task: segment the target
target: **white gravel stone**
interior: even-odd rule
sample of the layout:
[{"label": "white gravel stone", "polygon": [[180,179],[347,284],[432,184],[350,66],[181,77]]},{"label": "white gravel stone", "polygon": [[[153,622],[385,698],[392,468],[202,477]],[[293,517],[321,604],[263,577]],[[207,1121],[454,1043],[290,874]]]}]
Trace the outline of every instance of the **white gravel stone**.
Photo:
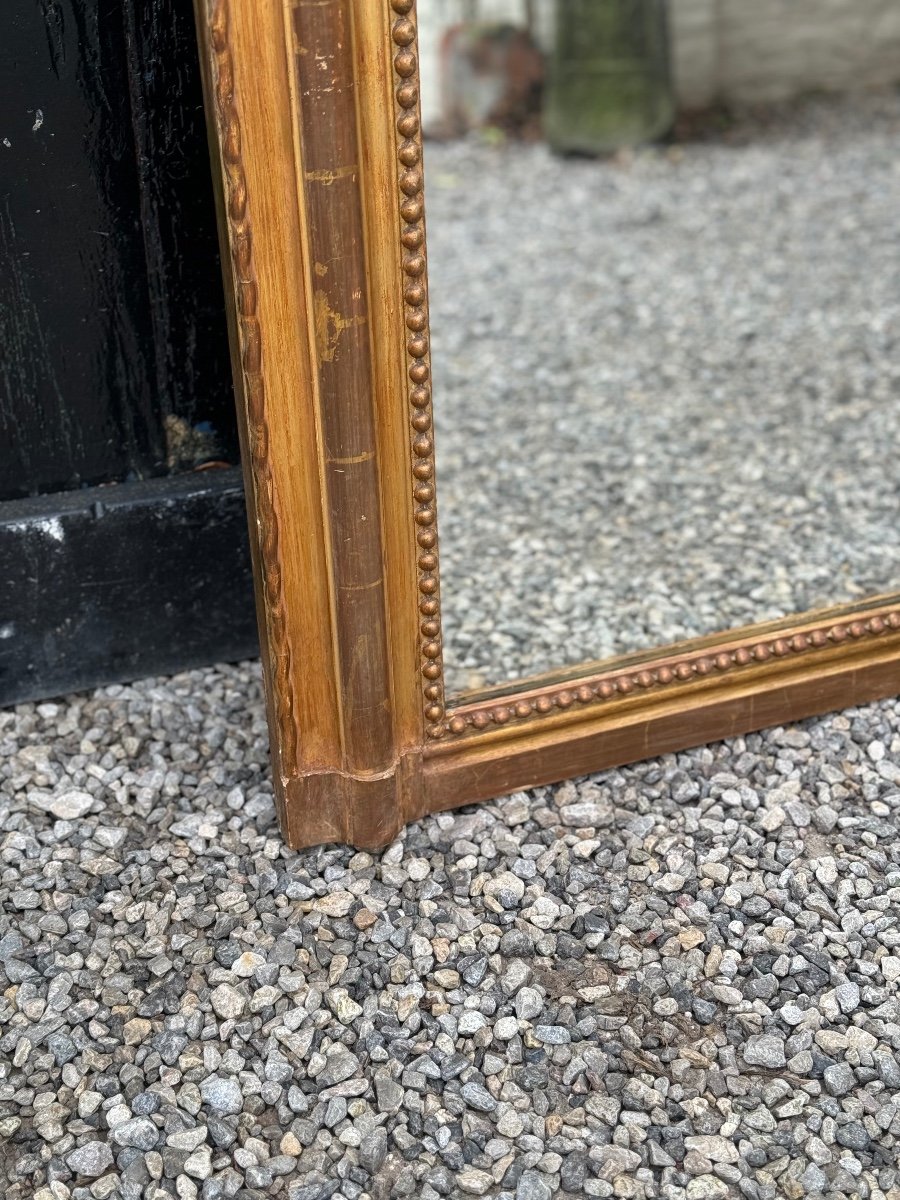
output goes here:
[{"label": "white gravel stone", "polygon": [[515,1009],[517,1017],[521,1020],[534,1020],[540,1015],[544,1008],[544,999],[536,989],[529,987],[523,987],[517,994],[515,1000]]},{"label": "white gravel stone", "polygon": [[458,1031],[460,1035],[469,1037],[473,1036],[480,1030],[486,1027],[488,1023],[486,1017],[480,1012],[473,1010],[468,1010],[460,1016],[458,1024]]},{"label": "white gravel stone", "polygon": [[237,989],[228,984],[222,983],[210,995],[210,1001],[214,1010],[218,1016],[224,1019],[235,1019],[243,1013],[246,1006],[246,999]]},{"label": "white gravel stone", "polygon": [[168,1145],[181,1150],[192,1151],[204,1143],[208,1134],[207,1126],[199,1126],[194,1129],[174,1132],[168,1136],[166,1140]]},{"label": "white gravel stone", "polygon": [[815,876],[818,882],[826,886],[830,886],[836,883],[838,879],[838,873],[836,861],[833,856],[824,856],[816,861],[815,868]]},{"label": "white gravel stone", "polygon": [[686,877],[676,872],[667,872],[658,880],[656,885],[661,891],[673,893],[679,892],[683,889],[686,882]]},{"label": "white gravel stone", "polygon": [[495,898],[506,908],[515,908],[523,898],[525,890],[525,884],[519,877],[507,871],[500,873],[488,880],[484,887],[484,894]]},{"label": "white gravel stone", "polygon": [[563,806],[559,811],[560,818],[565,825],[577,827],[592,828],[597,826],[604,820],[605,812],[598,803],[591,802],[582,802]]},{"label": "white gravel stone", "polygon": [[94,796],[87,792],[75,790],[69,790],[59,794],[51,795],[44,795],[40,793],[31,793],[30,802],[34,807],[50,813],[61,820],[76,820],[84,816],[93,809],[99,809],[103,807]]},{"label": "white gravel stone", "polygon": [[602,1145],[595,1148],[592,1156],[598,1164],[600,1178],[610,1182],[622,1176],[630,1175],[639,1168],[641,1160],[639,1154],[633,1150],[615,1145]]},{"label": "white gravel stone", "polygon": [[727,1182],[711,1174],[702,1174],[688,1182],[686,1192],[688,1200],[724,1200],[731,1195],[731,1190]]},{"label": "white gravel stone", "polygon": [[487,1172],[473,1167],[465,1167],[456,1177],[456,1183],[460,1191],[465,1195],[484,1196],[493,1188],[494,1182],[493,1176]]},{"label": "white gravel stone", "polygon": [[519,1028],[518,1020],[513,1016],[499,1018],[495,1023],[493,1029],[493,1034],[496,1039],[500,1041],[508,1041],[517,1036]]},{"label": "white gravel stone", "polygon": [[153,1149],[160,1137],[160,1132],[149,1118],[136,1117],[117,1124],[110,1131],[111,1139],[120,1146],[131,1147],[146,1151]]},{"label": "white gravel stone", "polygon": [[240,977],[247,978],[251,977],[260,967],[265,965],[265,958],[261,955],[251,951],[247,951],[240,955],[232,965],[231,969],[234,974]]},{"label": "white gravel stone", "polygon": [[771,833],[779,829],[785,823],[786,815],[784,808],[779,805],[773,805],[772,807],[765,810],[760,818],[760,825],[764,831]]},{"label": "white gravel stone", "polygon": [[207,1146],[201,1146],[186,1158],[184,1165],[184,1170],[186,1174],[194,1178],[202,1180],[208,1179],[212,1173],[212,1167],[211,1148]]},{"label": "white gravel stone", "polygon": [[346,989],[342,988],[334,988],[327,993],[326,998],[329,1007],[343,1024],[350,1024],[363,1014],[363,1007],[350,997]]},{"label": "white gravel stone", "polygon": [[739,1159],[738,1147],[730,1140],[722,1136],[706,1135],[697,1135],[685,1137],[685,1145],[688,1150],[692,1150],[715,1163],[736,1163]]}]

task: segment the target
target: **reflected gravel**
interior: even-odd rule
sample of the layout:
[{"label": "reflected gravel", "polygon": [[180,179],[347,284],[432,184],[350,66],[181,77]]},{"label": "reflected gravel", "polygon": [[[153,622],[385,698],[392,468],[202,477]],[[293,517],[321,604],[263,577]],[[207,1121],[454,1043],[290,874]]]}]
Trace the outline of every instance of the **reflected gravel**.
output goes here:
[{"label": "reflected gravel", "polygon": [[430,144],[427,148],[430,268],[448,682],[454,691],[889,591],[900,582],[897,462],[900,445],[900,169],[900,97],[894,94],[815,102],[738,124],[726,137],[643,151],[611,161],[559,160],[540,145]]}]

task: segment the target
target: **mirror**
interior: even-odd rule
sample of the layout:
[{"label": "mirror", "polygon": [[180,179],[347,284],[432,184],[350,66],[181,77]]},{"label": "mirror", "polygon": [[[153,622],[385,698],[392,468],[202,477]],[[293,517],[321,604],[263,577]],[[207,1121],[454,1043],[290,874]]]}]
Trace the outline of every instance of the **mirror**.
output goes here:
[{"label": "mirror", "polygon": [[[900,59],[900,10],[831,0],[828,21],[803,0],[776,6],[700,5],[691,0],[508,0],[502,23],[440,30],[478,5],[423,0],[420,54],[416,0],[341,0],[283,8],[203,0],[197,14],[214,144],[276,796],[282,832],[293,847],[335,840],[382,847],[415,817],[895,695],[900,664],[900,594],[875,597],[897,581],[896,446],[897,90],[887,87]],[[445,62],[444,127],[423,152],[420,102],[433,92]],[[433,344],[425,273],[432,254]],[[844,14],[836,53],[830,13]],[[433,205],[426,239],[424,193]],[[751,96],[761,83],[780,96]]]},{"label": "mirror", "polygon": [[[465,24],[464,5],[419,0],[426,147],[425,160],[447,681],[453,693],[888,592],[900,584],[897,453],[900,442],[900,236],[899,97],[900,19],[892,36],[873,37],[866,6],[844,0],[822,15],[804,4],[774,20],[753,6],[720,6],[713,28],[690,23],[691,2],[671,4],[662,52],[652,30],[654,4],[532,4],[530,35],[526,4],[481,4],[482,25]],[[580,71],[603,100],[593,126],[573,77]],[[590,9],[620,14],[590,26]]]}]

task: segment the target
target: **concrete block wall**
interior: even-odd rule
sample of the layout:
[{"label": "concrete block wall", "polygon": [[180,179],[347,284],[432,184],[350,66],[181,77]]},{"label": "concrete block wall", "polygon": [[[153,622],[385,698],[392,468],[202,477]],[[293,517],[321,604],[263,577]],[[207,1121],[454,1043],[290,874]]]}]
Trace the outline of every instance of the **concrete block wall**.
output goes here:
[{"label": "concrete block wall", "polygon": [[[782,100],[813,91],[842,91],[900,82],[900,0],[669,0],[675,89],[680,108],[697,109],[716,102],[751,103]],[[418,0],[423,80],[422,93],[426,127],[440,115],[438,48],[442,29],[464,18],[465,0]],[[523,0],[481,0],[479,11],[484,19],[523,21]],[[552,0],[539,0],[537,8],[540,38],[548,43],[552,35]]]},{"label": "concrete block wall", "polygon": [[896,0],[748,0],[671,0],[673,66],[679,104],[686,108],[701,107],[718,100],[747,103],[783,100],[814,91],[846,91],[900,81],[900,3]]}]

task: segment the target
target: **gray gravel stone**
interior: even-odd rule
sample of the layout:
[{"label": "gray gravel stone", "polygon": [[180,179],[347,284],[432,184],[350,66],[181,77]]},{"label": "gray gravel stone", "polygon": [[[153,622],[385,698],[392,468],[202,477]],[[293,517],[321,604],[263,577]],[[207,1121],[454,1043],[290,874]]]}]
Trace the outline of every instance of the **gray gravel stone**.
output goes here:
[{"label": "gray gravel stone", "polygon": [[204,1103],[215,1113],[220,1115],[241,1113],[243,1105],[243,1098],[240,1086],[235,1080],[213,1075],[201,1081],[200,1092]]},{"label": "gray gravel stone", "polygon": [[826,1087],[830,1095],[841,1096],[845,1095],[854,1088],[856,1080],[853,1070],[845,1063],[837,1063],[826,1067],[823,1074]]},{"label": "gray gravel stone", "polygon": [[543,996],[535,989],[530,987],[523,987],[517,992],[515,1000],[515,1009],[517,1017],[521,1020],[533,1020],[541,1014],[544,1008]]},{"label": "gray gravel stone", "polygon": [[375,1088],[379,1112],[395,1112],[402,1103],[404,1095],[403,1088],[394,1080],[387,1076],[379,1075],[375,1077]]},{"label": "gray gravel stone", "polygon": [[387,1133],[383,1127],[377,1127],[361,1141],[359,1152],[359,1163],[362,1168],[372,1174],[378,1173],[385,1160],[388,1148]]},{"label": "gray gravel stone", "polygon": [[462,1097],[470,1107],[482,1112],[493,1112],[497,1106],[497,1102],[491,1094],[483,1086],[476,1083],[468,1083],[463,1085],[461,1092]]},{"label": "gray gravel stone", "polygon": [[648,1142],[648,1161],[651,1166],[660,1168],[665,1167],[675,1167],[675,1161],[667,1151],[660,1145],[656,1142],[652,1140]]},{"label": "gray gravel stone", "polygon": [[336,1043],[326,1052],[324,1067],[317,1077],[317,1081],[320,1086],[327,1087],[340,1083],[356,1074],[360,1066],[359,1060],[341,1043]]},{"label": "gray gravel stone", "polygon": [[574,1195],[582,1195],[588,1171],[588,1159],[586,1153],[576,1151],[568,1154],[562,1162],[560,1173],[560,1184],[563,1190]]},{"label": "gray gravel stone", "polygon": [[900,1063],[895,1056],[889,1053],[882,1053],[874,1056],[874,1063],[879,1079],[891,1088],[900,1090]]},{"label": "gray gravel stone", "polygon": [[848,982],[835,987],[835,995],[842,1012],[846,1014],[851,1014],[857,1010],[860,1004],[860,988],[856,983]]},{"label": "gray gravel stone", "polygon": [[103,1174],[113,1163],[113,1152],[106,1141],[89,1141],[72,1150],[66,1157],[66,1163],[72,1172],[77,1176],[84,1176],[94,1178]]},{"label": "gray gravel stone", "polygon": [[516,1187],[515,1200],[552,1200],[552,1189],[536,1170],[525,1170],[522,1174]]},{"label": "gray gravel stone", "polygon": [[781,1067],[786,1064],[785,1050],[783,1041],[775,1035],[767,1034],[758,1034],[748,1038],[741,1051],[745,1062],[752,1065],[774,1068]]},{"label": "gray gravel stone", "polygon": [[824,1192],[828,1187],[828,1177],[816,1163],[810,1163],[806,1168],[800,1177],[800,1181],[806,1190],[806,1194]]},{"label": "gray gravel stone", "polygon": [[535,1027],[534,1033],[536,1038],[543,1043],[551,1045],[560,1045],[569,1043],[571,1040],[571,1034],[565,1027],[557,1025],[539,1025]]},{"label": "gray gravel stone", "polygon": [[870,1143],[870,1138],[863,1124],[858,1121],[852,1121],[844,1125],[839,1126],[836,1133],[836,1140],[842,1146],[858,1151],[866,1150]]},{"label": "gray gravel stone", "polygon": [[151,1120],[145,1117],[136,1117],[115,1125],[110,1132],[111,1139],[121,1146],[132,1147],[146,1151],[153,1150],[160,1138],[160,1132]]}]

